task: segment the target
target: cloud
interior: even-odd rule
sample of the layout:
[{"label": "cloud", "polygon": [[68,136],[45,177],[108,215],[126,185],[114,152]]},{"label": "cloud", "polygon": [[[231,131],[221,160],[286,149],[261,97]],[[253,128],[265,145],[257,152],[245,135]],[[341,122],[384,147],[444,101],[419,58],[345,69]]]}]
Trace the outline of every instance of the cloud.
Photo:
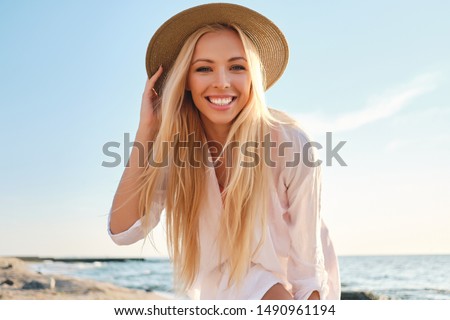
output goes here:
[{"label": "cloud", "polygon": [[315,114],[299,114],[293,116],[312,133],[321,133],[329,131],[334,132],[350,131],[381,119],[390,117],[402,110],[411,103],[413,99],[433,90],[436,88],[438,80],[438,73],[427,73],[416,77],[407,84],[397,88],[369,98],[365,106],[361,109],[350,113],[344,114],[332,119],[328,119],[323,116]]}]

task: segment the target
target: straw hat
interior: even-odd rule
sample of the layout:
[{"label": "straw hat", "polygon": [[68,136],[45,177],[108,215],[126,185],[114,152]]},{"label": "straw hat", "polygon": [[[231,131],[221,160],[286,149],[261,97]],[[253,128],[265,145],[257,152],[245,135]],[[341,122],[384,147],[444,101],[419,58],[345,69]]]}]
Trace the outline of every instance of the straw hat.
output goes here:
[{"label": "straw hat", "polygon": [[237,24],[255,45],[258,50],[266,75],[266,90],[272,86],[282,75],[287,65],[289,53],[288,44],[283,34],[274,23],[259,13],[240,5],[223,3],[211,3],[190,8],[177,14],[165,22],[155,33],[149,43],[146,56],[146,68],[149,79],[155,73],[160,65],[164,67],[164,72],[155,85],[155,90],[160,93],[162,85],[178,54],[187,38],[194,32],[205,25],[217,23],[224,24]]}]

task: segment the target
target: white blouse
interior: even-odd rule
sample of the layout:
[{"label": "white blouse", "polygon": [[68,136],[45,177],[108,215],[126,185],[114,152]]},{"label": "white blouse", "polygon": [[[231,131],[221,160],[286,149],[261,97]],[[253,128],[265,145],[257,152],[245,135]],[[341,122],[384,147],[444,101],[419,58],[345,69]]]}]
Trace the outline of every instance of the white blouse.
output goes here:
[{"label": "white blouse", "polygon": [[[307,136],[301,129],[283,125],[271,131],[271,142],[275,142],[277,147],[270,148],[270,160],[277,164],[273,167],[273,182],[270,186],[269,214],[265,239],[261,248],[251,262],[251,267],[240,284],[228,287],[228,274],[219,261],[217,246],[217,237],[222,204],[221,196],[214,168],[208,168],[204,201],[201,206],[200,235],[200,260],[199,271],[195,282],[187,293],[191,299],[260,299],[275,283],[281,283],[292,293],[295,299],[307,299],[315,289],[319,292],[321,299],[340,299],[340,283],[338,261],[328,231],[320,215],[320,194],[321,190],[320,166],[307,166],[303,158],[303,147],[309,140]],[[112,234],[108,225],[108,231],[113,241],[119,245],[128,245],[143,239],[146,235],[139,220],[127,230],[118,234]],[[159,190],[150,213],[152,228],[157,225],[164,207],[165,197],[164,190]],[[309,161],[315,160],[315,153],[309,149]],[[299,158],[301,160],[296,166],[288,165]],[[261,236],[261,230],[255,230],[256,236]]]}]

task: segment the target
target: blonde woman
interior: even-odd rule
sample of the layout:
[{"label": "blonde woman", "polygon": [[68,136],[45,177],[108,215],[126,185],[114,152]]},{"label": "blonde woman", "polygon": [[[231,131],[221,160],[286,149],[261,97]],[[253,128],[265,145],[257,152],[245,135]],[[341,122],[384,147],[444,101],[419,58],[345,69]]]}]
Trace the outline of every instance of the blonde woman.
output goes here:
[{"label": "blonde woman", "polygon": [[142,239],[159,223],[161,212],[165,209],[168,247],[174,267],[177,289],[187,293],[193,299],[339,299],[340,289],[337,258],[320,215],[320,171],[306,135],[289,117],[265,106],[264,93],[282,74],[288,61],[288,46],[283,34],[272,22],[257,12],[238,5],[215,3],[187,9],[166,21],[152,37],[147,52],[147,71],[149,75],[142,99],[140,121],[133,150],[114,197],[109,222],[109,233],[116,244],[127,245]]}]

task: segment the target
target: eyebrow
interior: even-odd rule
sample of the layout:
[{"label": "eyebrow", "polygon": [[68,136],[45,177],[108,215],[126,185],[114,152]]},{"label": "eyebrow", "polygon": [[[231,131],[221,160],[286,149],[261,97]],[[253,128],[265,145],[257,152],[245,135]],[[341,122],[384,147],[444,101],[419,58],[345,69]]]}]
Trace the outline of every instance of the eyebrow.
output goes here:
[{"label": "eyebrow", "polygon": [[[192,62],[191,65],[196,64],[194,63],[201,62],[214,63],[214,61],[210,59],[203,58],[199,58]],[[243,60],[247,62],[247,60],[243,57],[233,57],[229,59],[228,62],[231,62],[239,60]]]}]

